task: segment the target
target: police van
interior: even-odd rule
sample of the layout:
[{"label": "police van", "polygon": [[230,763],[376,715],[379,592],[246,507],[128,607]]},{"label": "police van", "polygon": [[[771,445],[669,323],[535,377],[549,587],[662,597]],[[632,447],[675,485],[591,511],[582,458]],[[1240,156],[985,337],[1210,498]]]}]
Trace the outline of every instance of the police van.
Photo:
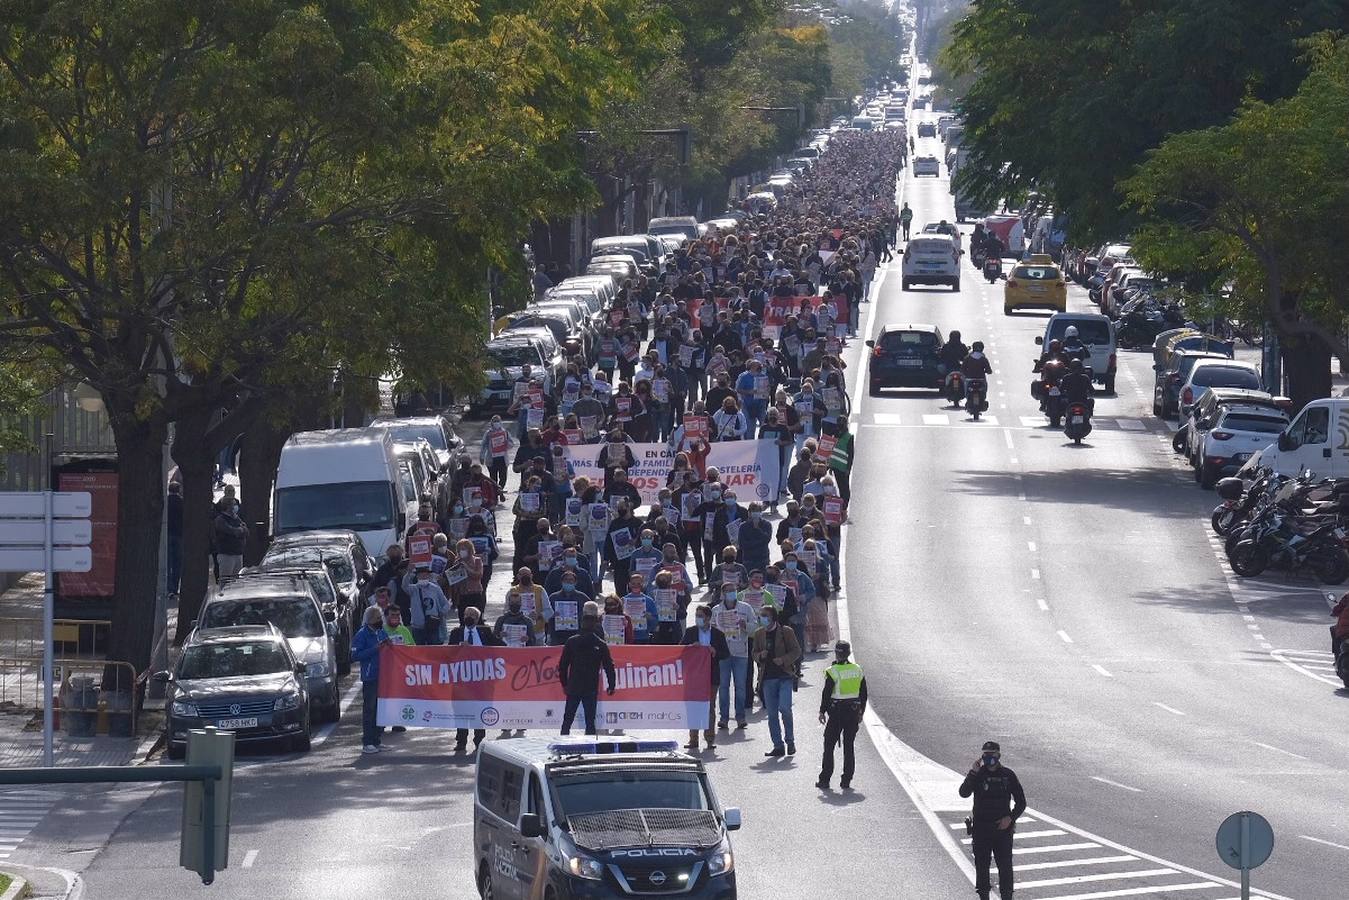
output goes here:
[{"label": "police van", "polygon": [[522,737],[483,743],[477,759],[474,798],[474,855],[477,887],[480,897],[528,900],[664,896],[719,900],[737,897],[733,855],[728,833],[739,828],[742,816],[737,808],[721,809],[701,761],[679,752],[677,742],[594,738],[583,739]]}]

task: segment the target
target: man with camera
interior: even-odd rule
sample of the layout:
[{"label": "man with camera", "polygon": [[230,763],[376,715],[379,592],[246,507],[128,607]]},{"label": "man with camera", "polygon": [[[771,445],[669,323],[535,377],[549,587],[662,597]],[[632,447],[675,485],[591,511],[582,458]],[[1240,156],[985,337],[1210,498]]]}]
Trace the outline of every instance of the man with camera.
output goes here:
[{"label": "man with camera", "polygon": [[996,859],[1001,900],[1010,900],[1013,896],[1013,862],[1012,839],[1015,820],[1027,809],[1024,791],[1015,773],[1000,764],[1000,747],[997,742],[989,741],[983,744],[981,757],[973,765],[959,788],[959,796],[974,798],[972,816],[965,821],[971,838],[976,872],[976,889],[980,900],[990,900],[990,858]]}]

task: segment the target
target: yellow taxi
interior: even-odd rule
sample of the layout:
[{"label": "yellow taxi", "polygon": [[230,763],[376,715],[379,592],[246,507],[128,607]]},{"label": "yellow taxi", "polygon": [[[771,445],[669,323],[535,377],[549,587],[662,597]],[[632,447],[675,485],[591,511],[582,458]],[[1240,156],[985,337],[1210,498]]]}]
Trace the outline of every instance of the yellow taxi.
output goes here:
[{"label": "yellow taxi", "polygon": [[1020,309],[1047,309],[1059,312],[1066,312],[1067,287],[1063,273],[1048,255],[1033,255],[1027,260],[1018,263],[1007,276],[1004,291],[1004,314],[1009,315]]}]

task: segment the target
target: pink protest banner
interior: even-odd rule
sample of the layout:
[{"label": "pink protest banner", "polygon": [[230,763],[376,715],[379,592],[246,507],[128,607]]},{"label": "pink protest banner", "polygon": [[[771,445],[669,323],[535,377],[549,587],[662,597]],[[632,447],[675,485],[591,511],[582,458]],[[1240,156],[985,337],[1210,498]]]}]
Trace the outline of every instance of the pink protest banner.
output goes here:
[{"label": "pink protest banner", "polygon": [[[559,728],[566,696],[557,670],[563,647],[510,648],[461,646],[415,646],[386,644],[381,651],[377,718],[380,725],[437,728]],[[635,729],[680,729],[705,726],[711,694],[711,649],[700,646],[623,646],[611,647],[617,675],[615,694],[609,696],[602,672],[598,683],[600,724]]]}]

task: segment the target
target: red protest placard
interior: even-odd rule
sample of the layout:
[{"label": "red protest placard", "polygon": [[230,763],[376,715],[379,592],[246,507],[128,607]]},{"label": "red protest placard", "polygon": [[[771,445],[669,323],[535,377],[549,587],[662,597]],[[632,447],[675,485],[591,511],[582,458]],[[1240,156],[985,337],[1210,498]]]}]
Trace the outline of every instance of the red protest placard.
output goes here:
[{"label": "red protest placard", "polygon": [[826,460],[830,458],[837,443],[837,437],[829,435],[820,435],[817,439],[817,445],[815,455],[816,459]]},{"label": "red protest placard", "polygon": [[826,524],[831,525],[838,525],[842,524],[844,503],[840,497],[832,496],[827,496],[823,498],[823,511]]},{"label": "red protest placard", "polygon": [[686,440],[691,441],[696,440],[709,441],[709,420],[707,416],[691,415],[686,415],[683,419]]}]

